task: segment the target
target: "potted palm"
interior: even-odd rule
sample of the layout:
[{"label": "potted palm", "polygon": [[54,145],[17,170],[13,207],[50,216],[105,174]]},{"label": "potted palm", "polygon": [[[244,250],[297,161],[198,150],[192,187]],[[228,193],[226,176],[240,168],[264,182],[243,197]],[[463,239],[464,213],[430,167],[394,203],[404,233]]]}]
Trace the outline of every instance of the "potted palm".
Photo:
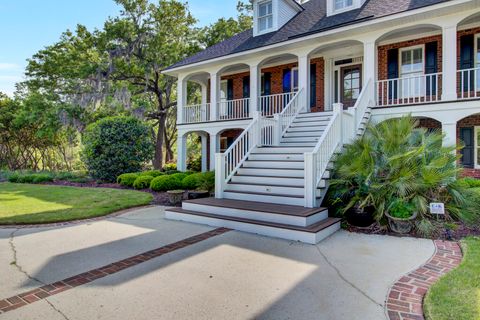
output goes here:
[{"label": "potted palm", "polygon": [[413,221],[417,218],[418,214],[414,205],[406,200],[400,199],[396,199],[389,205],[388,210],[384,213],[388,219],[389,225],[391,230],[397,233],[402,234],[406,234],[412,231]]}]

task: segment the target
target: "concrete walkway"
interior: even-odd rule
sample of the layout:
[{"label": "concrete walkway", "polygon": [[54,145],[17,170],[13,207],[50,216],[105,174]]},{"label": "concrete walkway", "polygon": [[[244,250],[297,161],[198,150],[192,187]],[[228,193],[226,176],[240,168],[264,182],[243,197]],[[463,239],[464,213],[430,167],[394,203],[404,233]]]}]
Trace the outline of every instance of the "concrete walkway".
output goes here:
[{"label": "concrete walkway", "polygon": [[[354,234],[341,231],[316,246],[308,245],[231,231],[185,247],[94,281],[0,315],[0,319],[193,319],[386,319],[384,305],[388,289],[398,278],[426,262],[434,253],[433,241]],[[0,229],[0,300],[57,281],[214,229],[209,227],[164,220],[162,207],[135,210],[124,215],[86,224],[80,224],[58,228],[16,229]]]}]

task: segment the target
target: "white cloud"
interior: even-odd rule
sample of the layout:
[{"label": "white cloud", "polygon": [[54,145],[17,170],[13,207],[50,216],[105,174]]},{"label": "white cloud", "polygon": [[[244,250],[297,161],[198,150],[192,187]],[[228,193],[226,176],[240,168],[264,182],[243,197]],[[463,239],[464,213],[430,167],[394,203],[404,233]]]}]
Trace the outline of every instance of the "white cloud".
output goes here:
[{"label": "white cloud", "polygon": [[12,63],[0,63],[0,71],[9,70],[15,70],[20,69],[20,66],[16,64]]}]

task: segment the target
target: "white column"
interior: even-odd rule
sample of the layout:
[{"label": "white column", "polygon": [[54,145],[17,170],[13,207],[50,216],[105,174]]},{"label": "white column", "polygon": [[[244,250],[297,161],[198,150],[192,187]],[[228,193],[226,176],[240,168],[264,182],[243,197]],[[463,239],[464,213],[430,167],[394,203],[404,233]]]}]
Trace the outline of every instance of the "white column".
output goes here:
[{"label": "white column", "polygon": [[177,142],[177,170],[182,171],[182,172],[186,171],[186,166],[187,140],[187,134],[180,134],[179,132]]},{"label": "white column", "polygon": [[443,146],[445,147],[449,147],[456,146],[457,144],[457,123],[442,123],[442,131],[444,134]]},{"label": "white column", "polygon": [[301,105],[306,112],[310,112],[310,107],[309,103],[310,97],[310,69],[309,71],[310,61],[308,54],[303,56],[299,56],[298,61],[299,83],[299,89],[303,89],[304,91],[302,96],[300,96],[303,100]]},{"label": "white column", "polygon": [[210,165],[209,167],[210,171],[216,170],[215,165],[215,156],[219,151],[219,135],[217,134],[210,134]]},{"label": "white column", "polygon": [[370,42],[365,42],[364,45],[364,51],[363,74],[363,84],[364,88],[367,84],[367,82],[370,78],[373,81],[377,80],[376,79],[376,46],[374,41]]},{"label": "white column", "polygon": [[183,76],[179,76],[177,84],[177,123],[183,123],[183,108],[186,104],[187,98],[187,82]]},{"label": "white column", "polygon": [[333,64],[333,59],[331,58],[325,58],[324,61],[325,66],[324,67],[324,107],[325,111],[331,110],[332,106],[334,102],[334,97],[333,93],[334,89]]},{"label": "white column", "polygon": [[212,121],[216,121],[217,119],[217,105],[219,101],[220,93],[220,81],[219,77],[217,73],[214,73],[210,74],[210,99],[211,105],[210,120]]},{"label": "white column", "polygon": [[208,140],[208,135],[204,134],[202,134],[201,137],[201,171],[203,172],[207,172],[208,170],[207,166],[208,166],[207,160],[208,156],[207,150]]},{"label": "white column", "polygon": [[447,26],[443,27],[442,60],[442,100],[456,100],[457,96],[456,87],[457,83],[457,29],[456,24],[452,26]]},{"label": "white column", "polygon": [[253,117],[253,113],[258,110],[258,104],[260,93],[260,73],[259,66],[256,64],[250,66],[250,100],[249,111],[250,117]]},{"label": "white column", "polygon": [[211,120],[206,116],[209,114],[207,108],[208,110],[207,103],[207,84],[203,83],[201,83],[201,103],[202,117],[202,121],[207,121]]}]

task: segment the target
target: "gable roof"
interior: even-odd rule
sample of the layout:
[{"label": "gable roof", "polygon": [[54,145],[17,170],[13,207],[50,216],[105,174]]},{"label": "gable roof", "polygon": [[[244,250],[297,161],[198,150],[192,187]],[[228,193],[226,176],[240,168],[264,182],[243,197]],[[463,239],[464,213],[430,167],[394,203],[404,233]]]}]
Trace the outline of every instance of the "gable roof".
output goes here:
[{"label": "gable roof", "polygon": [[360,8],[331,16],[327,16],[326,11],[326,0],[311,0],[301,5],[304,9],[277,31],[253,37],[253,30],[248,30],[206,49],[175,64],[167,68],[166,70],[213,59],[278,43],[329,30],[342,27],[346,25],[358,23],[371,20],[436,4],[447,2],[452,0],[367,0],[365,4]]}]

